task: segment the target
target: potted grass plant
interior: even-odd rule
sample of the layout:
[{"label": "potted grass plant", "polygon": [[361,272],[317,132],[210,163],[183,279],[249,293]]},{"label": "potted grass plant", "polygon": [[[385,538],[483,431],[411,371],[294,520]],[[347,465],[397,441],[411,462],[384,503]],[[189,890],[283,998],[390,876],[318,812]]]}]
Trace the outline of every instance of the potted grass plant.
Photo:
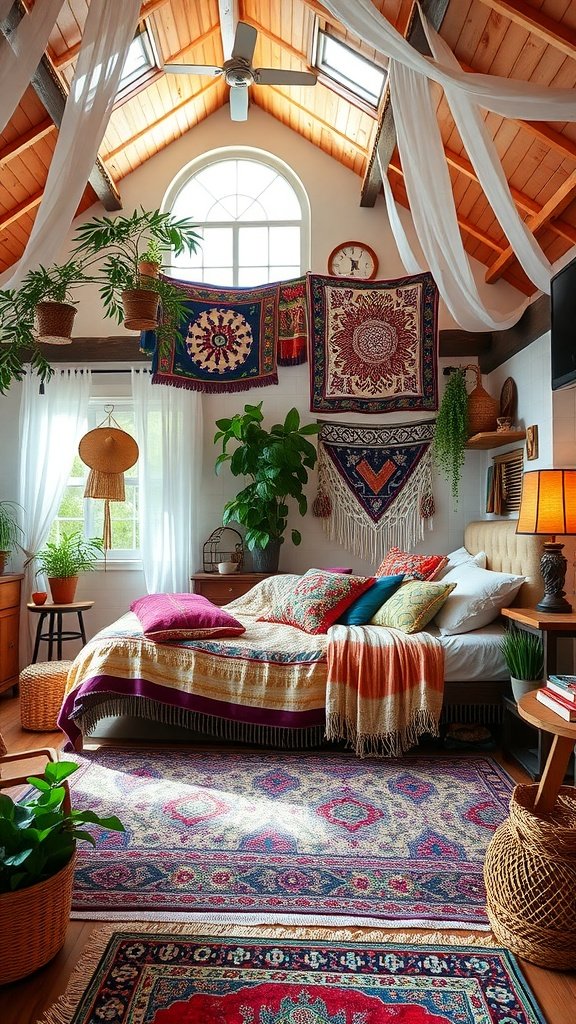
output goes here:
[{"label": "potted grass plant", "polygon": [[17,802],[5,793],[0,793],[0,968],[0,985],[15,981],[35,971],[53,958],[64,943],[71,908],[76,842],[81,841],[96,842],[85,826],[94,825],[113,831],[125,831],[117,816],[101,817],[92,810],[71,809],[67,780],[78,767],[73,761],[48,762],[42,777],[30,777],[26,780],[36,791],[32,797]]},{"label": "potted grass plant", "polygon": [[20,507],[17,503],[10,501],[4,500],[0,502],[0,574],[4,573],[7,561],[12,551],[19,546],[19,542],[23,535],[23,531],[18,522],[18,510]]},{"label": "potted grass plant", "polygon": [[[308,479],[308,470],[315,466],[317,455],[315,446],[307,440],[307,436],[318,434],[319,424],[301,425],[299,415],[295,407],[288,412],[283,423],[273,425],[268,431],[263,426],[262,402],[256,406],[246,405],[243,413],[238,413],[231,418],[218,420],[214,443],[221,442],[222,450],[216,461],[216,472],[227,462],[233,475],[250,478],[248,484],[225,506],[222,520],[224,525],[234,521],[246,527],[245,542],[252,554],[254,570],[258,572],[277,572],[280,550],[287,527],[290,501],[295,501],[300,515],[305,516],[307,509],[307,501],[304,489]],[[300,531],[292,529],[292,542],[297,546],[301,541]],[[236,445],[233,452],[227,451],[230,444]]]},{"label": "potted grass plant", "polygon": [[538,636],[519,629],[509,629],[500,643],[500,649],[511,677],[511,684],[514,698],[517,702],[524,694],[541,686],[544,674],[544,651],[542,639]]},{"label": "potted grass plant", "polygon": [[64,532],[58,541],[46,543],[45,547],[36,555],[38,566],[37,574],[43,573],[48,579],[54,604],[68,604],[73,602],[80,572],[93,571],[103,552],[103,542],[98,538],[86,538],[77,530],[69,533]]}]

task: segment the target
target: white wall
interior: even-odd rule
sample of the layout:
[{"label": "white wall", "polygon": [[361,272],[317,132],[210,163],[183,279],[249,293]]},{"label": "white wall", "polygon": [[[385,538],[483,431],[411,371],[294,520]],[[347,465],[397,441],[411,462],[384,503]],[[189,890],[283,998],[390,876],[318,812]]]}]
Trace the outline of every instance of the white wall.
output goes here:
[{"label": "white wall", "polygon": [[[311,204],[311,270],[325,274],[327,256],[338,242],[351,238],[365,239],[376,251],[380,260],[379,276],[385,278],[404,274],[388,224],[384,202],[380,198],[372,210],[359,206],[361,179],[256,107],[251,109],[247,123],[232,123],[225,107],[133,173],[120,184],[126,214],[136,206],[158,208],[172,179],[189,161],[202,154],[225,145],[247,145],[269,150],[288,164],[301,179]],[[236,482],[226,470],[217,478],[212,470],[217,451],[212,442],[214,420],[241,409],[244,403],[262,401],[267,424],[282,418],[291,406],[297,407],[306,422],[314,419],[308,408],[308,366],[279,368],[279,386],[238,394],[204,395],[205,440],[203,449],[202,512],[201,533],[204,540],[219,523],[223,504],[237,490]],[[442,553],[461,545],[465,522],[483,516],[486,460],[484,453],[469,452],[464,469],[459,507],[453,508],[449,485],[440,478],[434,486],[436,512],[433,527],[417,550]],[[77,596],[95,598],[96,605],[85,621],[91,634],[126,609],[131,600],[143,593],[142,572],[113,570],[83,577]],[[320,522],[309,514],[303,521],[297,516],[292,523],[303,532],[303,545],[296,549],[287,541],[281,554],[281,569],[301,571],[312,565],[349,564],[361,572],[375,568],[329,541]],[[15,383],[6,397],[0,396],[0,455],[3,464],[0,497],[16,497],[17,489],[19,386]],[[85,290],[75,323],[75,336],[104,336],[120,333],[115,324],[103,320],[96,290]],[[523,354],[513,368],[523,406],[519,412],[533,423],[535,418],[529,416],[529,402],[540,408],[548,399],[547,383],[536,373],[530,383],[533,393],[519,384],[523,373],[531,374],[531,363],[525,372]],[[504,282],[492,287],[484,285],[482,266],[474,266],[479,287],[495,310],[516,305],[519,295]],[[355,414],[337,418],[362,422],[381,421],[389,423],[425,418],[421,415],[391,414],[387,417],[365,417]],[[440,302],[440,329],[457,326]],[[98,204],[82,216],[79,221],[104,212]],[[401,212],[413,245],[409,214]],[[201,550],[191,570],[201,568]],[[315,478],[309,489],[310,500],[315,496]],[[118,376],[115,381],[120,387],[129,379]],[[440,369],[441,394],[446,381]],[[440,362],[455,365],[459,360],[449,359]],[[494,383],[492,394],[498,394],[498,380]]]}]

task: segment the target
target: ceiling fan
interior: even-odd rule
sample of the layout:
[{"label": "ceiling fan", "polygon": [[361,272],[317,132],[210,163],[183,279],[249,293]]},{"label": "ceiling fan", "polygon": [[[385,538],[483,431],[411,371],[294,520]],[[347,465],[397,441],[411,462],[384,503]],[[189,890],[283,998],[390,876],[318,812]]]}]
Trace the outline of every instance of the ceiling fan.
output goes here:
[{"label": "ceiling fan", "polygon": [[298,85],[311,86],[316,84],[316,77],[313,73],[269,68],[253,68],[252,61],[258,32],[250,25],[241,21],[237,23],[230,57],[224,61],[223,66],[183,64],[165,64],[163,70],[168,73],[205,75],[213,77],[223,75],[230,88],[230,116],[233,121],[246,121],[248,113],[248,87],[254,84],[289,85]]}]

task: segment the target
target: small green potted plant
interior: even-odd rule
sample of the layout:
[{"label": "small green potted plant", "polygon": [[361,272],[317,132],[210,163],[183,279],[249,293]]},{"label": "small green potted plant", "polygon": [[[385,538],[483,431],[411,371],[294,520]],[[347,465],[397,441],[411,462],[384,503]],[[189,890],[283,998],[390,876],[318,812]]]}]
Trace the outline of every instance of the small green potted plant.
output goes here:
[{"label": "small green potted plant", "polygon": [[69,344],[72,340],[72,331],[77,308],[74,298],[74,289],[90,281],[90,276],[81,261],[71,259],[63,264],[56,264],[31,270],[25,276],[19,289],[20,301],[34,309],[37,337],[40,342],[52,344]]},{"label": "small green potted plant", "polygon": [[[305,516],[307,509],[307,500],[304,491],[308,478],[308,470],[314,468],[317,458],[316,447],[307,440],[307,436],[318,434],[319,424],[308,424],[301,426],[298,412],[294,407],[288,412],[283,423],[274,425],[268,430],[262,427],[262,402],[256,406],[246,405],[243,413],[238,413],[231,418],[218,420],[214,443],[222,442],[222,451],[216,461],[216,472],[226,462],[234,476],[248,477],[250,482],[225,506],[222,520],[224,525],[234,521],[246,527],[245,542],[252,554],[254,569],[258,572],[273,572],[277,570],[280,550],[287,526],[290,499],[296,503],[300,515]],[[292,542],[297,546],[301,541],[301,535],[295,528],[292,532]],[[237,445],[231,454],[228,450],[228,444]]]},{"label": "small green potted plant", "polygon": [[543,681],[544,671],[544,651],[542,639],[538,636],[524,630],[514,629],[508,629],[500,644],[500,649],[511,677],[511,685],[514,698],[517,702],[524,694],[539,687]]},{"label": "small green potted plant", "polygon": [[452,368],[449,376],[434,427],[433,450],[434,461],[442,473],[451,484],[451,493],[456,503],[458,501],[461,475],[465,457],[465,449],[469,434],[468,425],[468,396],[466,388],[466,367]]},{"label": "small green potted plant", "polygon": [[19,546],[19,542],[23,535],[23,531],[18,522],[18,510],[20,507],[17,503],[10,501],[4,500],[0,502],[0,574],[4,573],[7,561],[12,551]]},{"label": "small green potted plant", "polygon": [[38,564],[37,574],[43,573],[48,579],[54,604],[70,604],[74,599],[79,573],[94,570],[97,562],[103,553],[103,542],[98,538],[85,538],[79,529],[68,533],[64,532],[58,541],[46,543],[45,547],[35,556]]},{"label": "small green potted plant", "polygon": [[95,846],[95,839],[84,827],[93,824],[105,829],[124,832],[124,827],[117,816],[101,817],[93,811],[71,809],[66,779],[79,767],[72,761],[48,762],[42,777],[30,777],[26,780],[36,791],[33,797],[17,802],[5,793],[0,793],[0,946],[2,953],[0,960],[0,984],[11,982],[30,974],[53,958],[64,943],[71,907],[76,841],[87,841]]}]

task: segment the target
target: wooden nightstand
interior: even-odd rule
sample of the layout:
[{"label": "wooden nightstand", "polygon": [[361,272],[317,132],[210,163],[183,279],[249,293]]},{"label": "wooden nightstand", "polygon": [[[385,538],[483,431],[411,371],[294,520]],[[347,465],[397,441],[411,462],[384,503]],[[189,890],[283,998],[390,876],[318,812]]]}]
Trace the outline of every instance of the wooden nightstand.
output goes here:
[{"label": "wooden nightstand", "polygon": [[17,686],[19,670],[19,631],[21,586],[22,574],[5,574],[0,576],[0,692]]},{"label": "wooden nightstand", "polygon": [[275,574],[266,574],[246,572],[227,574],[197,572],[190,577],[191,592],[202,595],[220,607],[243,595],[257,583]]}]

